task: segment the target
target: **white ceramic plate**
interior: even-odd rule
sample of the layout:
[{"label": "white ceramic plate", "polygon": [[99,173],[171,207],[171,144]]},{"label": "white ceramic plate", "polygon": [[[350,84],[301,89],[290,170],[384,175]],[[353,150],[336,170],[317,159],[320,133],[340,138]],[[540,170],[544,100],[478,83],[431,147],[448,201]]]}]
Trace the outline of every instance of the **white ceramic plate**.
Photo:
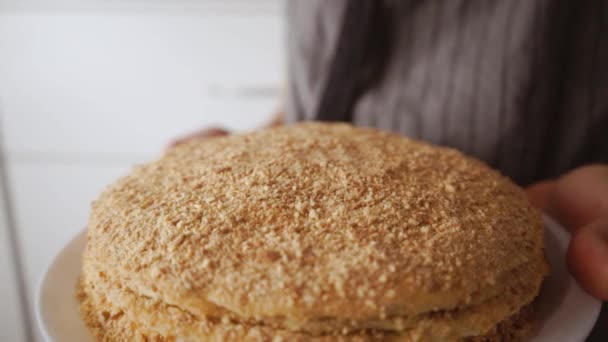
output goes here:
[{"label": "white ceramic plate", "polygon": [[[531,341],[536,342],[582,342],[590,332],[599,314],[601,302],[584,293],[569,274],[564,263],[564,258],[569,238],[566,232],[552,220],[546,219],[546,248],[552,271],[541,291],[539,307],[537,313],[540,324]],[[84,342],[92,340],[79,314],[78,305],[75,296],[75,288],[81,267],[81,257],[86,241],[86,232],[82,231],[67,244],[49,266],[40,284],[37,300],[37,319],[43,335],[47,341],[66,342]]]}]

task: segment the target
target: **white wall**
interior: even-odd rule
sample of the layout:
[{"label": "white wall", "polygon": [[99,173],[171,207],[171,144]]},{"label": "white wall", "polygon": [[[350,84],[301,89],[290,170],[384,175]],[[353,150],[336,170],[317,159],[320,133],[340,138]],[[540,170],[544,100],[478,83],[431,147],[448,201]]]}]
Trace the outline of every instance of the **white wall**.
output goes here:
[{"label": "white wall", "polygon": [[4,120],[8,150],[15,153],[45,150],[67,152],[140,153],[150,155],[157,152],[168,139],[199,126],[222,124],[241,130],[260,124],[274,108],[282,76],[281,23],[276,16],[257,15],[213,16],[196,15],[52,14],[14,14],[0,16],[0,104]]}]

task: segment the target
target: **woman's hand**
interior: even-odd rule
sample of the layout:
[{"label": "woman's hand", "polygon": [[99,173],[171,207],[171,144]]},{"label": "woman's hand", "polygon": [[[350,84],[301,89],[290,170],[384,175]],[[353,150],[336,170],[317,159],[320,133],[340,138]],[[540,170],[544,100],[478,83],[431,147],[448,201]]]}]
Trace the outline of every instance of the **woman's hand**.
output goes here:
[{"label": "woman's hand", "polygon": [[567,255],[567,262],[570,270],[581,286],[594,296],[603,300],[608,300],[608,165],[590,165],[573,170],[556,180],[540,182],[529,187],[527,191],[532,203],[550,215],[563,225],[571,232],[572,236]]},{"label": "woman's hand", "polygon": [[[179,138],[170,143],[168,147],[170,149],[176,146],[187,142],[191,140],[198,139],[209,138],[227,135],[231,133],[221,128],[207,128]],[[282,111],[277,111],[273,116],[270,121],[263,128],[275,127],[283,125],[284,120],[284,115]]]},{"label": "woman's hand", "polygon": [[216,137],[228,135],[230,133],[224,129],[216,128],[207,128],[209,129],[204,129],[185,136],[179,138],[171,142],[168,147],[170,149],[174,147],[187,142],[191,140]]}]

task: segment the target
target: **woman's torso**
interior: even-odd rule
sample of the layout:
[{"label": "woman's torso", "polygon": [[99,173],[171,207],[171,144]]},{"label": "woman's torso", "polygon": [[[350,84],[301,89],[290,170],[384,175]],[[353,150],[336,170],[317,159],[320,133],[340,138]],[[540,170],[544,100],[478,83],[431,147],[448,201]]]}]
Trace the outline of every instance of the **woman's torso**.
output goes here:
[{"label": "woman's torso", "polygon": [[[522,184],[557,175],[583,163],[608,161],[608,1],[573,2],[549,0],[440,1],[436,0],[418,0],[388,3],[392,25],[393,44],[381,80],[364,91],[353,107],[352,120],[355,124],[375,127],[395,131],[407,136],[454,147],[482,159]],[[289,93],[286,111],[289,121],[315,119],[340,31],[346,1],[293,0],[288,3],[288,35]]]}]

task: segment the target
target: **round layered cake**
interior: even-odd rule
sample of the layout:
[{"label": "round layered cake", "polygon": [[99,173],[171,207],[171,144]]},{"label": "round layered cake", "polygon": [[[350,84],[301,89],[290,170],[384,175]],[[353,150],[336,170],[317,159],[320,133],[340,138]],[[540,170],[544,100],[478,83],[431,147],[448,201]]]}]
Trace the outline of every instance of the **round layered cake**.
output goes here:
[{"label": "round layered cake", "polygon": [[530,330],[533,301],[547,272],[543,249],[543,225],[540,215],[527,200],[524,191],[489,167],[452,149],[437,147],[382,131],[341,124],[306,123],[225,137],[197,140],[178,146],[156,161],[137,168],[109,188],[93,204],[79,292],[82,316],[98,341],[150,340],[155,341],[386,341],[518,341],[524,339]]}]

